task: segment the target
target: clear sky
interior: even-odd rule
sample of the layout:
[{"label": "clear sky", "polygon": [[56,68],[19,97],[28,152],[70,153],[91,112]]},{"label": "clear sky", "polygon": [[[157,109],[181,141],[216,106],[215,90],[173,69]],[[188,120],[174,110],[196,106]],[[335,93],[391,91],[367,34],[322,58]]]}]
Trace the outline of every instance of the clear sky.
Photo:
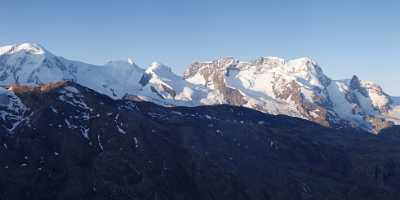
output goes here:
[{"label": "clear sky", "polygon": [[180,73],[196,60],[202,61],[222,57],[231,56],[244,60],[250,60],[263,56],[276,56],[285,58],[310,57],[318,62],[327,75],[335,79],[349,78],[356,73],[360,78],[380,83],[388,93],[400,96],[400,1],[395,0],[183,0],[42,0],[0,0],[0,45],[24,42],[37,42],[58,55],[95,64],[104,64],[107,60],[133,58],[142,68],[157,60],[171,66],[175,72]]}]

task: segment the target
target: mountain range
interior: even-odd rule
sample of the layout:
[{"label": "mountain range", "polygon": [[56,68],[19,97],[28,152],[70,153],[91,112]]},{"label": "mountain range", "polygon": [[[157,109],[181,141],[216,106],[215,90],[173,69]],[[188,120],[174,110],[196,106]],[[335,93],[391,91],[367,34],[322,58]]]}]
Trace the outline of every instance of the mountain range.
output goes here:
[{"label": "mountain range", "polygon": [[262,57],[249,62],[240,61],[234,58],[222,58],[206,62],[194,62],[181,77],[174,73],[171,68],[161,63],[154,62],[146,69],[139,67],[130,59],[123,61],[112,61],[100,66],[69,60],[53,54],[38,44],[26,43],[0,47],[0,85],[16,84],[37,85],[65,80],[72,81],[115,99],[129,99],[137,101],[148,101],[165,106],[183,106],[190,107],[204,105],[213,105],[226,104],[245,107],[276,115],[282,114],[312,121],[324,126],[341,129],[353,127],[376,133],[383,129],[400,123],[400,98],[392,96],[384,92],[380,86],[369,81],[361,80],[356,76],[343,80],[335,80],[325,75],[321,67],[314,61],[308,58],[302,58],[289,60],[273,57]]},{"label": "mountain range", "polygon": [[379,200],[398,200],[400,196],[400,145],[400,128],[396,126],[385,129],[377,135],[358,129],[331,129],[303,119],[280,115],[271,115],[241,106],[219,105],[192,107],[168,107],[133,99],[115,99],[72,81],[60,81],[38,85],[12,85],[0,87],[0,199],[11,200],[27,199],[34,200],[107,200],[111,199],[120,200],[178,200],[182,199],[205,200],[223,199],[242,200],[341,200],[346,199]]}]

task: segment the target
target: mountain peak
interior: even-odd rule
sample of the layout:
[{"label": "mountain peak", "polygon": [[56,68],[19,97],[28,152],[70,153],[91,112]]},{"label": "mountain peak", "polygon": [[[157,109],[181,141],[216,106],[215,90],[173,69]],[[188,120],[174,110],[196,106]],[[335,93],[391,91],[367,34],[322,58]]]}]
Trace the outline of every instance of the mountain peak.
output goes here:
[{"label": "mountain peak", "polygon": [[152,63],[151,63],[149,67],[147,68],[146,72],[163,73],[171,73],[172,71],[172,70],[169,66],[165,65],[162,63],[156,61]]},{"label": "mountain peak", "polygon": [[330,83],[329,79],[324,73],[321,67],[315,61],[310,58],[306,57],[302,57],[302,58],[293,59],[288,61],[285,65],[285,70],[289,73],[293,73],[301,75],[299,76],[304,76],[304,78],[308,79],[314,76],[321,84],[326,85]]},{"label": "mountain peak", "polygon": [[350,88],[354,90],[356,90],[360,88],[361,87],[360,80],[358,77],[359,76],[354,75],[353,76],[350,81]]},{"label": "mountain peak", "polygon": [[304,71],[304,70],[308,71],[319,70],[316,68],[319,68],[317,63],[315,61],[308,57],[300,57],[302,58],[298,58],[290,60],[287,62],[288,66],[297,70],[299,70]]},{"label": "mountain peak", "polygon": [[214,61],[212,62],[217,65],[215,66],[218,68],[226,68],[231,66],[234,65],[238,64],[240,61],[237,59],[233,57],[224,57],[226,58],[221,58]]},{"label": "mountain peak", "polygon": [[32,54],[37,55],[41,55],[49,53],[49,52],[40,45],[35,43],[19,43],[21,44],[17,44],[10,46],[4,47],[6,50],[8,47],[8,51],[2,53],[12,54],[20,52],[23,52]]}]

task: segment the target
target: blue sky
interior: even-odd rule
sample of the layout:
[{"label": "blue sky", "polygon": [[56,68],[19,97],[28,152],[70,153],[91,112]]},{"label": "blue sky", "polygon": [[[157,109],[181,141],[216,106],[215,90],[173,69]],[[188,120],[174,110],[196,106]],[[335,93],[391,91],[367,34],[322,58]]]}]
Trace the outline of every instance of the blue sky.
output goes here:
[{"label": "blue sky", "polygon": [[113,1],[75,0],[13,0],[0,2],[0,45],[24,42],[35,42],[41,44],[54,53],[69,58],[96,64],[101,64],[113,59],[133,58],[140,66],[145,67],[155,60],[160,61],[173,67],[175,72],[180,73],[196,60],[209,60],[220,57],[232,56],[244,60],[251,60],[263,56],[276,56],[285,58],[310,57],[319,63],[327,75],[335,79],[348,78],[357,73],[361,79],[371,80],[382,85],[387,92],[394,95],[400,95],[400,59],[400,1],[392,0],[334,0],[177,0],[117,0]]}]

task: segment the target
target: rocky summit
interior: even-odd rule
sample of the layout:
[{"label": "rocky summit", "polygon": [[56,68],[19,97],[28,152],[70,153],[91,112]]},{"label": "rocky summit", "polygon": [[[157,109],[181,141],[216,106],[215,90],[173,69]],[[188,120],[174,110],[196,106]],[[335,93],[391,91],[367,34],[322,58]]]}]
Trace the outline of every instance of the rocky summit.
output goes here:
[{"label": "rocky summit", "polygon": [[[149,102],[140,101],[132,95],[118,100],[72,81],[62,81],[48,84],[18,85],[8,85],[0,88],[0,199],[11,200],[25,199],[38,200],[71,199],[113,199],[168,200],[188,199],[287,200],[308,200],[379,199],[396,200],[400,198],[400,161],[399,128],[394,126],[375,135],[358,128],[345,127],[333,129],[303,119],[280,115],[273,115],[240,106],[214,105],[195,107],[165,107]],[[204,69],[214,63],[196,65],[207,80],[211,80],[215,88],[223,88],[228,86],[221,83],[221,76],[225,80],[240,75],[242,67],[254,65],[249,64],[230,67],[229,74],[217,75]],[[352,88],[354,101],[369,91],[364,82],[359,83],[354,77]],[[225,88],[224,100],[240,105],[248,101],[235,92]],[[333,82],[323,76],[318,76],[321,87],[329,87]],[[186,73],[185,80],[199,73],[193,68],[194,73]],[[225,94],[238,95],[229,101]],[[271,60],[260,60],[255,63],[271,62]],[[285,96],[285,90],[279,90],[279,94]],[[280,64],[284,61],[274,60]],[[148,71],[151,77],[156,77]]]},{"label": "rocky summit", "polygon": [[240,61],[234,58],[223,58],[205,62],[194,62],[186,71],[183,76],[176,75],[168,66],[158,62],[152,63],[147,69],[143,69],[136,65],[132,59],[112,61],[100,66],[70,60],[55,55],[38,44],[25,43],[0,47],[0,84],[4,85],[15,84],[22,84],[37,85],[57,81],[68,80],[73,81],[115,99],[127,98],[151,102],[166,106],[188,106],[217,105],[226,104],[251,108],[265,113],[277,115],[281,114],[306,119],[320,124],[327,127],[338,128],[359,128],[377,134],[380,130],[400,123],[400,98],[389,95],[378,85],[368,81],[361,80],[356,76],[350,79],[335,80],[325,75],[321,67],[314,61],[308,58],[302,58],[289,60],[273,57],[262,57],[249,62]]}]

